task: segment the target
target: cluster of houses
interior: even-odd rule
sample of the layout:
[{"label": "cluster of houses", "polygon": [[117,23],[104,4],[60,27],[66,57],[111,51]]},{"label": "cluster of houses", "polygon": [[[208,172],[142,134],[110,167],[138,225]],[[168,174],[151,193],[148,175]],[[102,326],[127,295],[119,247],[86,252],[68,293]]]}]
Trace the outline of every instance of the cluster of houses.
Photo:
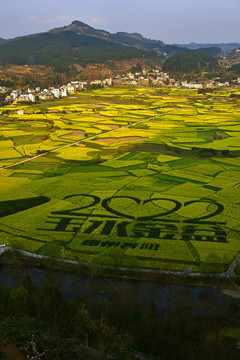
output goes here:
[{"label": "cluster of houses", "polygon": [[66,97],[70,94],[74,93],[78,90],[82,89],[86,86],[86,82],[80,82],[76,81],[60,87],[49,87],[48,89],[44,89],[42,90],[38,87],[34,89],[28,89],[26,93],[21,90],[17,89],[18,90],[13,90],[10,94],[6,99],[6,101],[10,101],[15,103],[20,102],[29,102],[44,101],[48,101],[61,98],[62,97]]},{"label": "cluster of houses", "polygon": [[137,72],[133,74],[134,73],[128,72],[127,74],[120,76],[122,75],[117,75],[114,79],[114,84],[127,83],[127,84],[136,85],[148,86],[149,85],[158,85],[162,86],[167,85],[172,85],[175,81],[174,79],[170,79],[169,75],[167,73],[161,72],[157,69],[147,72],[146,70],[142,70],[142,72]]},{"label": "cluster of houses", "polygon": [[184,87],[190,89],[196,89],[209,88],[229,86],[229,82],[221,82],[219,77],[214,79],[202,82],[198,82],[190,81],[192,82],[184,81],[178,81],[172,78],[170,78],[169,74],[162,72],[156,69],[149,72],[143,70],[141,73],[137,72],[133,74],[129,72],[125,75],[119,75],[115,77],[113,83],[116,84],[121,84],[125,83],[133,85],[140,85],[144,86],[155,85],[161,86],[180,87]]},{"label": "cluster of houses", "polygon": [[[14,90],[6,97],[5,102],[12,102],[16,103],[21,102],[29,102],[44,101],[48,101],[61,98],[63,97],[67,97],[72,94],[76,93],[76,92],[81,90],[86,89],[89,84],[87,82],[79,81],[73,81],[67,84],[60,87],[50,87],[46,89],[41,90],[40,87],[33,89],[27,88],[29,89],[25,92],[19,89]],[[101,80],[95,80],[90,82],[90,86],[104,86],[104,87],[112,85],[112,78]],[[10,90],[6,89],[6,93]],[[1,87],[0,90],[1,93]]]}]

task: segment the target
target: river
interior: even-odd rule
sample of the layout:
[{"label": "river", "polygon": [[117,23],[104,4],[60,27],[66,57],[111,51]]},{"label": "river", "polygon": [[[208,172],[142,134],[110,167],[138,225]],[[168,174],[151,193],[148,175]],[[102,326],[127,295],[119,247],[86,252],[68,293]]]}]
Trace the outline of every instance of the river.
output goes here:
[{"label": "river", "polygon": [[7,285],[16,288],[20,286],[28,274],[37,286],[42,286],[44,282],[48,282],[53,285],[58,285],[62,293],[67,299],[72,300],[78,295],[82,300],[87,299],[94,303],[105,301],[106,305],[110,307],[113,301],[121,303],[124,301],[132,302],[130,304],[138,309],[145,309],[150,308],[153,304],[159,316],[162,316],[166,310],[167,305],[170,304],[172,310],[177,307],[183,304],[188,304],[192,306],[194,313],[206,313],[205,304],[211,302],[214,306],[216,312],[226,309],[232,300],[230,296],[222,294],[221,290],[207,287],[175,285],[159,285],[153,282],[146,281],[116,278],[89,277],[85,275],[76,275],[69,273],[53,270],[40,269],[36,267],[8,265],[0,265],[0,285]]}]

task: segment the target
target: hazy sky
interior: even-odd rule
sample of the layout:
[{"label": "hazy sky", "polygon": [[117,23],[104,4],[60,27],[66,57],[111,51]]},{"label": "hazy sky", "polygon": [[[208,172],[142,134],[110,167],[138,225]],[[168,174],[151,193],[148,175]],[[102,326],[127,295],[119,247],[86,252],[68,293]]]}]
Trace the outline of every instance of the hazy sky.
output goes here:
[{"label": "hazy sky", "polygon": [[208,42],[240,42],[240,0],[142,0],[29,0],[14,0],[8,1],[0,0],[0,37],[7,38],[47,31],[51,28],[70,24],[73,20],[80,20],[96,28],[106,30],[113,33],[118,31],[139,32],[145,37],[163,41],[167,43]]}]

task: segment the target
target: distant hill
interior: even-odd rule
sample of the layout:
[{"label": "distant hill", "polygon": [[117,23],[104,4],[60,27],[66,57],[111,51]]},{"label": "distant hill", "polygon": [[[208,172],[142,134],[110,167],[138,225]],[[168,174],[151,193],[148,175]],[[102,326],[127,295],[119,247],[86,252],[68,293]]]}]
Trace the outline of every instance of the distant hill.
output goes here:
[{"label": "distant hill", "polygon": [[210,55],[216,57],[222,53],[221,49],[218,47],[210,47],[206,48],[200,48],[193,50],[188,50],[193,52],[200,53]]},{"label": "distant hill", "polygon": [[230,51],[236,49],[240,47],[240,43],[203,43],[199,43],[191,42],[193,43],[185,44],[172,44],[176,46],[188,48],[188,49],[193,50],[201,48],[206,48],[215,47],[219,48],[224,52]]},{"label": "distant hill", "polygon": [[2,38],[0,38],[0,44],[2,44],[6,42],[8,41]]},{"label": "distant hill", "polygon": [[165,56],[170,56],[181,52],[186,50],[186,48],[182,48],[178,46],[164,44],[161,40],[153,40],[145,38],[139,33],[135,33],[119,32],[112,34],[104,30],[98,30],[82,22],[75,20],[70,25],[62,27],[49,30],[50,33],[57,33],[65,31],[72,31],[80,35],[85,35],[90,36],[104,40],[111,43],[115,43],[120,45],[129,46],[135,47],[142,50],[149,51],[153,50],[160,55]]},{"label": "distant hill", "polygon": [[73,21],[70,25],[49,30],[48,32],[20,37],[4,41],[0,44],[0,64],[33,65],[42,65],[51,66],[60,72],[74,64],[84,65],[94,63],[105,63],[108,61],[120,61],[132,59],[138,59],[141,63],[143,58],[151,65],[153,60],[159,62],[161,58],[174,55],[188,49],[165,44],[161,41],[146,39],[141,34],[133,33],[120,32],[112,34],[104,30],[98,30],[80,21]]},{"label": "distant hill", "polygon": [[17,38],[0,45],[0,64],[15,64],[20,65],[29,64],[29,65],[38,64],[52,66],[57,70],[61,72],[61,68],[77,63],[83,65],[91,63],[103,63],[109,60],[124,60],[134,58],[142,58],[143,54],[147,58],[157,58],[157,54],[153,52],[147,52],[133,47],[121,45],[117,43],[112,43],[94,36],[81,35],[73,31],[66,30],[62,31],[54,31]]},{"label": "distant hill", "polygon": [[195,52],[189,52],[191,51],[187,52],[184,52],[176,55],[166,60],[163,66],[163,71],[168,71],[174,73],[184,73],[195,72],[203,70],[210,70],[217,69],[218,65],[218,61],[213,57],[209,55]]}]

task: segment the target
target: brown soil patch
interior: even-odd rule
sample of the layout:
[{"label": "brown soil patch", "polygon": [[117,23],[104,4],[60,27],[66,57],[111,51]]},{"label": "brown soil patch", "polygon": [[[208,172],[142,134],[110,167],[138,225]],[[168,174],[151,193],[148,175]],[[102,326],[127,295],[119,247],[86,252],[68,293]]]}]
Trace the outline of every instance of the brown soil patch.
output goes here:
[{"label": "brown soil patch", "polygon": [[97,139],[98,141],[108,144],[110,144],[118,142],[129,142],[136,141],[145,140],[148,138],[134,137],[125,137],[121,138],[115,138]]},{"label": "brown soil patch", "polygon": [[42,142],[43,141],[48,139],[48,136],[38,136],[38,140],[39,138]]},{"label": "brown soil patch", "polygon": [[104,105],[99,105],[93,104],[95,105],[86,105],[85,108],[88,109],[96,109],[104,107],[102,106]]},{"label": "brown soil patch", "polygon": [[72,137],[79,136],[83,136],[85,132],[81,130],[74,130],[70,133],[65,135],[60,136],[60,138]]},{"label": "brown soil patch", "polygon": [[114,124],[96,124],[96,126],[100,126],[105,125],[112,129],[117,129],[121,126]]},{"label": "brown soil patch", "polygon": [[81,147],[86,147],[86,145],[84,144],[78,143],[74,145]]},{"label": "brown soil patch", "polygon": [[42,129],[42,127],[34,127],[28,126],[30,127],[26,127],[22,129],[22,130],[26,132],[30,132],[36,130]]}]

